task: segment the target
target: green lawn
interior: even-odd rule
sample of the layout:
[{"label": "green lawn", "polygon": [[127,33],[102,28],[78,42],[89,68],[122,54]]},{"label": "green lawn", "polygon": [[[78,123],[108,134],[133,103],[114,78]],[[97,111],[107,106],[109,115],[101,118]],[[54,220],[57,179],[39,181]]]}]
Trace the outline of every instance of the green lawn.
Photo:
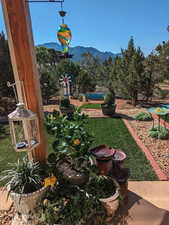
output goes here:
[{"label": "green lawn", "polygon": [[[19,159],[17,158],[22,158],[25,154],[24,152],[20,153],[15,152],[11,144],[11,142],[9,132],[9,128],[6,124],[5,128],[6,130],[6,135],[0,134],[0,172],[6,169],[9,169],[10,166],[9,163],[13,163],[17,161]],[[48,136],[49,148],[49,152],[53,151],[52,150],[52,143],[54,139],[54,137],[50,136]],[[2,185],[1,181],[0,183],[0,187]]]},{"label": "green lawn", "polygon": [[101,109],[101,105],[99,104],[85,104],[80,107],[82,110],[82,108],[87,109]]},{"label": "green lawn", "polygon": [[89,129],[95,135],[96,139],[95,143],[94,143],[93,147],[102,144],[106,144],[109,146],[119,149],[123,150],[127,155],[127,159],[125,163],[125,167],[130,168],[131,175],[130,178],[132,180],[158,180],[150,165],[145,156],[139,148],[128,131],[123,122],[121,119],[109,118],[100,118],[98,119],[90,119]]},{"label": "green lawn", "polygon": [[[127,159],[125,163],[125,166],[131,169],[131,175],[130,179],[135,180],[158,180],[152,169],[149,163],[129,133],[123,122],[119,119],[103,118],[97,119],[89,119],[89,124],[88,126],[90,130],[96,138],[96,140],[92,147],[102,144],[106,144],[112,147],[120,149],[124,151],[127,155]],[[15,162],[19,158],[17,157],[22,157],[24,153],[17,153],[12,149],[9,133],[8,126],[6,126],[7,135],[4,137],[0,134],[0,172],[5,169],[9,168],[8,163]],[[49,152],[53,151],[52,150],[52,143],[55,137],[51,136],[48,136],[49,148]]]}]

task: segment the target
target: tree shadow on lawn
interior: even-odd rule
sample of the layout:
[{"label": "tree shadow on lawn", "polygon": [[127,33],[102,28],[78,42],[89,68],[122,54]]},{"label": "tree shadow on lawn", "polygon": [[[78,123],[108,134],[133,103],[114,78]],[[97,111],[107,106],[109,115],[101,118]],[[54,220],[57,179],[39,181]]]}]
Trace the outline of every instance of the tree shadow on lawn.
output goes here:
[{"label": "tree shadow on lawn", "polygon": [[125,114],[120,113],[116,113],[112,116],[110,117],[120,119],[132,120],[136,120],[134,118]]}]

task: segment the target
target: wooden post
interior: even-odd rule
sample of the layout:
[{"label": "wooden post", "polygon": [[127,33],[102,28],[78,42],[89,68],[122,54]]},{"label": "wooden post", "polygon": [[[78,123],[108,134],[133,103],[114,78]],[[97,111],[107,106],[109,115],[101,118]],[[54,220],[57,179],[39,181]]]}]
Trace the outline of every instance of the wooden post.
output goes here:
[{"label": "wooden post", "polygon": [[37,113],[39,119],[40,137],[40,144],[33,152],[33,159],[41,162],[46,160],[47,146],[47,141],[43,124],[43,108],[41,96],[39,77],[39,72],[38,74],[35,52],[32,33],[31,22],[29,8],[28,3],[24,0],[1,0],[8,38],[8,42],[10,51],[11,58],[14,74],[17,90],[18,97],[20,102],[24,102],[28,109],[32,110],[33,112]]}]

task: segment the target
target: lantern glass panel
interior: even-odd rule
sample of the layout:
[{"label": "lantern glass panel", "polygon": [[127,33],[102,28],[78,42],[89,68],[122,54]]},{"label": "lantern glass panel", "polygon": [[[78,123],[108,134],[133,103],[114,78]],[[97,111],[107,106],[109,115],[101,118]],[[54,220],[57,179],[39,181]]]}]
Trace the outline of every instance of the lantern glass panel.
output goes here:
[{"label": "lantern glass panel", "polygon": [[13,121],[14,131],[15,141],[14,139],[14,144],[16,148],[16,149],[20,150],[18,149],[23,149],[28,147],[28,141],[26,139],[24,130],[24,126],[23,121]]},{"label": "lantern glass panel", "polygon": [[29,135],[30,147],[32,147],[38,143],[39,142],[38,138],[39,140],[38,135],[39,137],[38,128],[37,119],[33,120],[30,120],[29,123]]}]

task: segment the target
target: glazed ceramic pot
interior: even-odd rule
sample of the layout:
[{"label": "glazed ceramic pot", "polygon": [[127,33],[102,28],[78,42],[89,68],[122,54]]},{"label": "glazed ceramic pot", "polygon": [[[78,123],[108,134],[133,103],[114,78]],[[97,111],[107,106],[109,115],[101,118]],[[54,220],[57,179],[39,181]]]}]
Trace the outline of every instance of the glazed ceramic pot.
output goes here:
[{"label": "glazed ceramic pot", "polygon": [[100,145],[90,150],[91,154],[95,157],[96,161],[95,159],[95,164],[96,164],[99,170],[101,175],[108,175],[109,173],[112,169],[112,164],[113,156],[115,152],[115,150],[110,147],[109,147],[106,145]]}]

